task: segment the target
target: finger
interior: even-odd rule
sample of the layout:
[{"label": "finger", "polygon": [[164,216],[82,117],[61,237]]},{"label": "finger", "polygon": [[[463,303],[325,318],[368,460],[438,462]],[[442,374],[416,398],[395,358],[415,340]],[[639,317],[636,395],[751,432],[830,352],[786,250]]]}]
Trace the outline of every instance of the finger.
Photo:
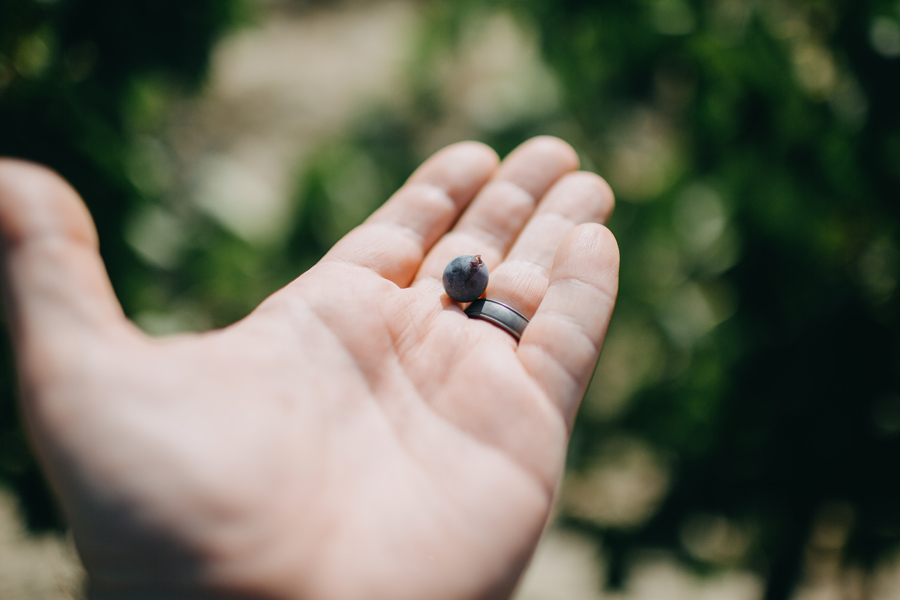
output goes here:
[{"label": "finger", "polygon": [[576,411],[594,370],[613,310],[618,287],[619,254],[615,239],[609,230],[598,224],[584,224],[569,232],[560,245],[552,267],[549,286],[539,308],[525,330],[518,349],[518,356],[523,365],[561,412],[571,427]]},{"label": "finger", "polygon": [[605,222],[612,211],[614,202],[612,191],[602,178],[592,173],[578,172],[565,176],[550,190],[504,260],[490,275],[488,297],[510,305],[527,317],[531,318],[541,301],[547,288],[550,270],[560,243],[572,229],[583,223]]},{"label": "finger", "polygon": [[500,263],[548,190],[560,177],[578,168],[579,160],[574,150],[566,143],[556,138],[545,136],[527,141],[511,153],[503,162],[492,179],[481,191],[450,232],[441,239],[427,256],[416,280],[438,280],[451,259],[464,254],[480,254],[490,269]]},{"label": "finger", "polygon": [[390,200],[363,223],[339,241],[323,260],[347,262],[372,270],[400,286],[407,286],[419,268],[426,253],[451,226],[497,167],[498,159],[495,152],[481,143],[463,142],[445,148],[426,161],[394,195]]},{"label": "finger", "polygon": [[65,353],[77,356],[85,335],[93,335],[126,322],[112,289],[99,253],[96,231],[86,208],[74,190],[56,174],[43,167],[29,163],[9,159],[0,161],[0,234],[3,244],[3,285],[13,341],[23,369],[46,364],[49,369],[53,358]]}]

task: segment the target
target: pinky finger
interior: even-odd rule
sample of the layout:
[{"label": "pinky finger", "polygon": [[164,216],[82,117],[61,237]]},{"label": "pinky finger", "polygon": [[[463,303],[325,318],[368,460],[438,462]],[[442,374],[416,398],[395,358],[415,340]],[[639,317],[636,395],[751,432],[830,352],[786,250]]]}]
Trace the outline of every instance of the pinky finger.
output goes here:
[{"label": "pinky finger", "polygon": [[549,286],[537,311],[523,334],[518,352],[522,364],[558,408],[570,428],[594,370],[614,307],[618,286],[619,253],[615,239],[609,230],[598,224],[584,224],[568,232],[557,250],[550,276]]}]

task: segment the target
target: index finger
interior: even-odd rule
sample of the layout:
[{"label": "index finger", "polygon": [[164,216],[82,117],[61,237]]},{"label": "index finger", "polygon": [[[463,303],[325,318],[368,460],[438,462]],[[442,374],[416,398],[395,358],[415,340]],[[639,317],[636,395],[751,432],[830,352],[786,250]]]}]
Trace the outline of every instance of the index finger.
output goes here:
[{"label": "index finger", "polygon": [[326,255],[322,260],[350,263],[369,269],[403,287],[407,286],[413,278],[427,252],[454,223],[460,214],[489,179],[497,167],[499,160],[495,152],[486,145],[475,142],[462,142],[447,147],[435,154],[416,170],[407,182],[379,209],[362,224],[346,235]]}]

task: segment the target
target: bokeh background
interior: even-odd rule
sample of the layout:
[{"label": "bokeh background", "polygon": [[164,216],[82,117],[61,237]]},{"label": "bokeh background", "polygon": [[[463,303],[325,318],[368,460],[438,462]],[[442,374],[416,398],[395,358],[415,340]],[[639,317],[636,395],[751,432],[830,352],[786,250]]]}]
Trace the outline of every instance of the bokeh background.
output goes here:
[{"label": "bokeh background", "polygon": [[[81,192],[97,221],[104,258],[124,309],[144,330],[156,335],[228,325],[315,262],[331,244],[383,202],[430,152],[459,139],[480,139],[505,154],[528,136],[553,133],[573,143],[585,165],[609,179],[619,202],[611,224],[622,253],[620,296],[604,352],[576,426],[557,515],[518,597],[522,600],[669,599],[900,599],[900,30],[898,0],[543,0],[0,0],[0,154],[37,160],[56,169]],[[81,573],[19,423],[12,358],[5,343],[0,365],[0,598],[78,598]]]}]

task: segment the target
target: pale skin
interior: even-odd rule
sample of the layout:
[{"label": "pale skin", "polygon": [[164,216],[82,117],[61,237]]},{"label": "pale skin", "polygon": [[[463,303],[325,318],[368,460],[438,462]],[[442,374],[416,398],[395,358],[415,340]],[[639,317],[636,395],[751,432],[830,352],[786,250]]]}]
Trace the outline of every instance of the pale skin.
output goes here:
[{"label": "pale skin", "polygon": [[[32,443],[63,510],[88,573],[91,598],[225,598],[347,600],[466,600],[510,597],[544,530],[561,476],[569,433],[601,348],[617,291],[618,253],[613,235],[602,225],[612,211],[613,195],[601,177],[578,170],[577,154],[561,140],[544,137],[527,141],[501,163],[491,149],[471,141],[450,146],[426,161],[382,208],[341,240],[317,265],[271,296],[243,320],[221,330],[156,339],[144,335],[126,319],[114,295],[100,257],[93,222],[76,192],[48,169],[15,160],[0,160],[0,228],[6,303],[20,379],[23,412]],[[451,258],[479,253],[491,272],[487,296],[507,303],[532,320],[519,343],[491,323],[470,319],[442,292],[441,273]]]}]

